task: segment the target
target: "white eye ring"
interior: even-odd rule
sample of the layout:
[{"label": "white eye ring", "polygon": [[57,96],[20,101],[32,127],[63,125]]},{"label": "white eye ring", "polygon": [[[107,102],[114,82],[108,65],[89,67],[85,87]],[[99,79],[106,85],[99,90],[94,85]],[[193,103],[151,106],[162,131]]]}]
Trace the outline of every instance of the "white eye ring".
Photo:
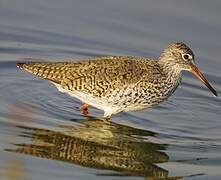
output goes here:
[{"label": "white eye ring", "polygon": [[182,56],[184,60],[188,60],[192,59],[192,56],[188,54],[183,54]]}]

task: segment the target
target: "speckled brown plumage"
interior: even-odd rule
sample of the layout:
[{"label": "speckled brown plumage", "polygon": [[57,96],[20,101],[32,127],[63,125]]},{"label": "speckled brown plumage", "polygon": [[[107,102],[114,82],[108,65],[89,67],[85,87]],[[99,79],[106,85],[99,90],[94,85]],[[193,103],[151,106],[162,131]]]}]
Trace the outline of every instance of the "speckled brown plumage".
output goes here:
[{"label": "speckled brown plumage", "polygon": [[60,84],[63,88],[71,90],[77,90],[87,92],[99,97],[107,95],[111,93],[116,89],[121,88],[122,86],[134,83],[137,83],[143,78],[150,82],[153,81],[163,73],[157,63],[153,61],[148,61],[147,59],[135,57],[123,56],[107,56],[109,57],[104,57],[92,59],[92,60],[75,63],[72,62],[68,63],[36,63],[18,64],[19,67],[28,71],[38,76],[53,82]]},{"label": "speckled brown plumage", "polygon": [[[186,70],[191,71],[190,64],[194,62],[194,55],[191,49],[183,43],[172,43],[162,53],[158,61],[141,57],[125,56],[110,56],[91,59],[78,62],[38,63],[18,63],[17,66],[31,73],[48,80],[57,86],[60,91],[66,92],[88,104],[96,107],[105,111],[105,116],[108,117],[116,113],[123,111],[128,111],[141,109],[152,106],[159,103],[172,94],[172,93],[177,87],[181,79],[181,71]],[[183,56],[187,54],[190,58],[189,61],[185,61]]]}]

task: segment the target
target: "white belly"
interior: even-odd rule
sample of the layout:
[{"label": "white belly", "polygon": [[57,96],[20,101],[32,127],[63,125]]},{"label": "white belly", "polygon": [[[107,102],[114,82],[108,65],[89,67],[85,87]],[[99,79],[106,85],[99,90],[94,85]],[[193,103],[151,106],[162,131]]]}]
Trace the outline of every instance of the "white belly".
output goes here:
[{"label": "white belly", "polygon": [[104,111],[104,117],[108,117],[112,114],[115,114],[121,111],[121,110],[115,106],[111,105],[105,97],[104,98],[96,97],[93,96],[79,91],[73,91],[62,88],[60,85],[52,82],[57,88],[60,92],[69,94],[71,96],[76,98],[80,100],[84,103],[86,103],[92,106]]}]

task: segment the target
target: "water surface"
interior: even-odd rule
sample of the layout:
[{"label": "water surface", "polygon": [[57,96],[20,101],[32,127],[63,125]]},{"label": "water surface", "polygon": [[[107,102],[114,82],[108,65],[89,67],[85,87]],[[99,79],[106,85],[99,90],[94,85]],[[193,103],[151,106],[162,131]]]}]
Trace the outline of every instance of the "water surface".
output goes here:
[{"label": "water surface", "polygon": [[184,73],[183,83],[169,100],[154,108],[133,112],[115,115],[110,123],[100,121],[104,112],[91,107],[89,116],[85,117],[80,114],[79,109],[81,102],[57,91],[55,87],[47,82],[28,73],[16,68],[16,62],[21,61],[28,57],[41,58],[45,61],[60,61],[81,59],[94,56],[113,55],[133,55],[157,58],[164,47],[172,41],[185,41],[195,52],[197,64],[220,95],[221,88],[220,61],[221,38],[219,35],[221,31],[220,10],[221,5],[220,1],[203,1],[199,2],[191,1],[180,2],[174,1],[106,1],[95,0],[91,1],[75,1],[41,0],[37,1],[31,0],[10,1],[2,0],[0,4],[0,163],[0,179],[10,178],[19,179],[81,179],[148,179],[152,178],[195,179],[221,179],[221,113],[220,109],[221,101],[220,97],[214,97],[210,91],[188,73]]}]

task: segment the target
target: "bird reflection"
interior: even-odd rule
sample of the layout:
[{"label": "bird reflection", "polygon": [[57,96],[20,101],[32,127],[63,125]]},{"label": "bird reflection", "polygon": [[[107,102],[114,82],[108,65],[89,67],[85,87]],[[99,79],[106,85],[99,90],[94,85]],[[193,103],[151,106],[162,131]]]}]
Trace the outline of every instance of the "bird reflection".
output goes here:
[{"label": "bird reflection", "polygon": [[113,170],[117,173],[109,174],[107,175],[111,175],[139,176],[157,178],[164,178],[168,177],[168,171],[155,165],[157,163],[167,162],[170,158],[162,151],[166,149],[167,145],[154,143],[149,141],[148,137],[156,136],[156,133],[150,131],[138,129],[124,125],[117,124],[113,122],[104,122],[98,119],[90,119],[86,120],[74,120],[73,126],[67,125],[58,126],[60,130],[52,130],[29,127],[19,126],[22,130],[21,135],[29,139],[29,143],[20,144],[16,144],[14,149],[7,149],[11,151],[43,158],[58,160],[93,168]]}]

